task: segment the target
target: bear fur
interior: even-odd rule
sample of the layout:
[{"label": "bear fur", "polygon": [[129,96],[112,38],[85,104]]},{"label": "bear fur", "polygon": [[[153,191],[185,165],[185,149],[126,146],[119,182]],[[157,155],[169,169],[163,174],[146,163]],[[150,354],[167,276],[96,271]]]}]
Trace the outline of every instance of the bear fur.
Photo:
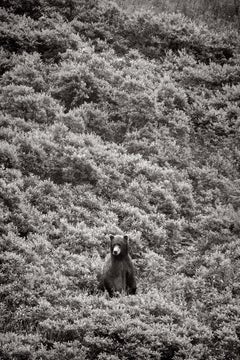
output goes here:
[{"label": "bear fur", "polygon": [[123,236],[119,235],[110,235],[110,253],[107,257],[104,265],[103,270],[102,278],[103,288],[108,291],[111,298],[115,293],[127,294],[136,294],[136,281],[134,272],[134,268],[132,260],[128,252],[128,236],[126,235]]}]

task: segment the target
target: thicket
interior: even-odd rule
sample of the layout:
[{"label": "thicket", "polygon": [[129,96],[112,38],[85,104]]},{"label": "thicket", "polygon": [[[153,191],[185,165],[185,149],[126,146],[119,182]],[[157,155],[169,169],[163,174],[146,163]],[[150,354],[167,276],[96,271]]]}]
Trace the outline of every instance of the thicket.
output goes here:
[{"label": "thicket", "polygon": [[218,26],[222,27],[223,26],[233,26],[239,30],[240,28],[240,4],[238,0],[147,0],[149,1],[141,0],[117,0],[117,3],[122,7],[129,10],[150,9],[150,10],[158,13],[163,11],[168,12],[179,12],[191,18],[196,21],[202,20],[208,23],[211,27]]},{"label": "thicket", "polygon": [[[198,25],[182,15],[166,14],[154,15],[148,12],[132,14],[123,11],[114,3],[82,0],[50,1],[3,1],[0,17],[1,58],[0,65],[0,281],[0,358],[6,360],[79,359],[120,360],[129,359],[170,359],[213,360],[240,359],[240,254],[239,245],[240,223],[240,147],[240,68],[239,36],[235,32],[216,33],[203,24]],[[97,275],[109,250],[109,233],[127,233],[130,237],[130,246],[137,273],[138,295],[110,299],[99,291]]]}]

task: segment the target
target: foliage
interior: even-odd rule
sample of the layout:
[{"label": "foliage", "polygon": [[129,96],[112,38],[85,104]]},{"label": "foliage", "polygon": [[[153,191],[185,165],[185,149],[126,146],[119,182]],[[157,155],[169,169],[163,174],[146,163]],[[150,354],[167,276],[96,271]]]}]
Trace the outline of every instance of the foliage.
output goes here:
[{"label": "foliage", "polygon": [[[240,140],[239,35],[235,32],[216,32],[179,14],[153,14],[148,11],[130,13],[107,1],[64,0],[52,1],[3,1],[1,12],[0,113],[0,359],[87,359],[111,360],[144,359],[175,359],[212,360],[239,359],[240,345],[240,302],[239,272]],[[138,291],[136,296],[109,298],[99,290],[99,273],[109,249],[110,233],[129,233],[131,254],[136,268]]]},{"label": "foliage", "polygon": [[240,27],[240,19],[239,14],[240,8],[238,0],[214,0],[210,1],[206,0],[199,0],[195,1],[189,0],[150,0],[147,2],[143,0],[117,0],[118,4],[129,11],[132,11],[140,8],[146,9],[150,9],[156,13],[163,12],[173,12],[177,13],[180,12],[187,16],[196,21],[203,20],[213,27],[219,26],[221,28],[225,26],[229,27],[229,25],[239,29]]}]

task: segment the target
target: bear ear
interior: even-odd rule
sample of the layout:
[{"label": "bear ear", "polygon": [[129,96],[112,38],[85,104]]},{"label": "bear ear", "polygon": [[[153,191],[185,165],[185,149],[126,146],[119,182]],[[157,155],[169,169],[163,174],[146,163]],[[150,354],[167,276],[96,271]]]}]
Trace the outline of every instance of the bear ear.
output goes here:
[{"label": "bear ear", "polygon": [[111,241],[113,241],[114,237],[114,235],[110,234],[110,236],[109,236]]},{"label": "bear ear", "polygon": [[126,243],[127,241],[128,243],[129,238],[128,235],[124,235],[123,237]]}]

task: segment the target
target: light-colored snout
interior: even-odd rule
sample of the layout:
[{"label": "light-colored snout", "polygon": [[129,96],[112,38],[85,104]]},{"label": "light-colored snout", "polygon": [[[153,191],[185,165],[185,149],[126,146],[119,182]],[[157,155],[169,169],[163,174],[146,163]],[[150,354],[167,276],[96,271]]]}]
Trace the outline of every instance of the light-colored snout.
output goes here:
[{"label": "light-colored snout", "polygon": [[113,255],[117,255],[116,256],[120,254],[121,250],[120,246],[118,245],[114,245],[113,249],[112,253],[113,251]]}]

